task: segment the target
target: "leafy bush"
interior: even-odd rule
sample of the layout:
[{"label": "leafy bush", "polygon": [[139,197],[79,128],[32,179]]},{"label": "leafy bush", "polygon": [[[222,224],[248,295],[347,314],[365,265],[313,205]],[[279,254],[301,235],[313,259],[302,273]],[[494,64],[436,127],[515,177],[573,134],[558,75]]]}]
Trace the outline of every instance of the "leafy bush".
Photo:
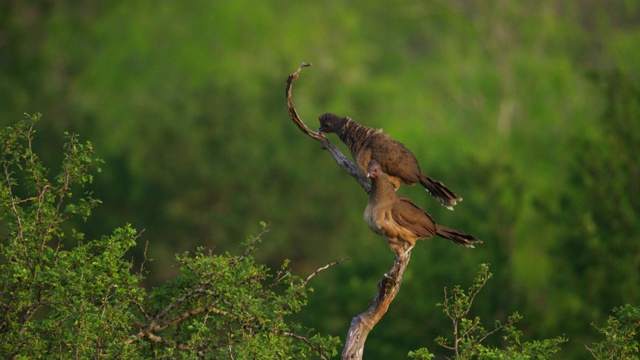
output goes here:
[{"label": "leafy bush", "polygon": [[619,307],[613,309],[614,316],[610,316],[607,322],[607,325],[602,328],[596,327],[601,334],[605,336],[605,340],[593,344],[591,348],[587,347],[595,359],[638,359],[639,344],[637,331],[640,326],[640,307],[635,307],[628,304],[627,305]]},{"label": "leafy bush", "polygon": [[86,219],[99,201],[91,197],[90,191],[79,194],[93,179],[92,171],[99,171],[100,160],[93,157],[91,143],[81,143],[76,135],[67,134],[61,171],[50,180],[50,170],[44,167],[33,149],[34,125],[40,116],[28,116],[22,121],[1,131],[3,177],[0,190],[0,220],[5,233],[0,244],[0,358],[162,358],[283,359],[333,356],[340,341],[336,338],[313,335],[311,330],[289,321],[287,316],[297,313],[305,305],[308,280],[292,275],[285,264],[273,276],[266,266],[255,263],[251,253],[268,228],[263,223],[263,232],[250,240],[244,253],[239,256],[230,254],[216,255],[202,248],[177,256],[180,273],[176,278],[148,292],[140,286],[145,267],[134,272],[133,263],[125,260],[125,253],[134,246],[140,234],[129,225],[116,229],[111,235],[87,241],[83,234],[72,229],[65,231],[64,221],[79,216]]},{"label": "leafy bush", "polygon": [[[476,297],[487,282],[493,275],[489,271],[489,264],[481,264],[479,272],[470,288],[466,291],[457,284],[450,293],[445,287],[445,295],[444,302],[438,305],[442,307],[445,314],[452,322],[453,330],[452,339],[441,336],[435,339],[438,344],[454,353],[456,359],[548,359],[560,350],[560,344],[568,341],[564,336],[538,341],[522,342],[522,332],[516,328],[516,323],[523,318],[516,312],[509,317],[505,323],[495,322],[493,329],[486,329],[479,317],[470,317],[469,313]],[[483,345],[485,339],[501,331],[505,342],[505,349]],[[409,357],[424,360],[436,357],[425,348],[420,349],[409,353]]]}]

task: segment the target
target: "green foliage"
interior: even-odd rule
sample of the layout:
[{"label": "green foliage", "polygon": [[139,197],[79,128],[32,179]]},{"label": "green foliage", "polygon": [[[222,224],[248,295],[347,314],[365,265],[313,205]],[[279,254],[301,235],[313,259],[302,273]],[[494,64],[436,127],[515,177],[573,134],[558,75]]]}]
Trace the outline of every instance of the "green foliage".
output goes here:
[{"label": "green foliage", "polygon": [[409,357],[418,360],[429,360],[435,358],[435,355],[429,352],[430,351],[426,348],[421,348],[419,349],[414,351],[410,351],[408,354]]},{"label": "green foliage", "polygon": [[[574,153],[574,157],[567,167],[569,189],[580,191],[568,191],[560,197],[559,206],[549,212],[549,222],[564,219],[559,239],[550,252],[555,259],[558,269],[552,280],[556,287],[568,290],[556,293],[553,303],[565,313],[578,318],[602,321],[608,316],[601,309],[610,309],[625,303],[636,304],[640,302],[640,272],[640,259],[636,256],[640,251],[640,244],[637,240],[640,233],[640,195],[638,183],[640,176],[640,163],[635,155],[640,148],[640,82],[632,74],[619,71],[597,74],[593,80],[603,94],[603,110],[599,117],[599,126],[580,136],[576,133],[567,145]],[[569,323],[565,325],[568,333],[574,332],[576,328],[584,329],[586,324]],[[586,338],[580,339],[582,344],[595,340]]]},{"label": "green foliage", "polygon": [[[439,345],[453,352],[456,359],[549,359],[560,350],[559,345],[568,341],[565,337],[561,336],[555,338],[538,341],[525,342],[521,341],[522,332],[516,328],[516,324],[523,318],[517,312],[508,317],[507,321],[503,323],[496,321],[493,328],[489,330],[484,327],[479,316],[469,317],[469,313],[476,297],[492,276],[488,264],[481,264],[479,272],[469,289],[465,290],[458,285],[449,293],[445,287],[445,294],[444,303],[438,305],[442,307],[445,314],[451,320],[453,327],[452,339],[439,336],[436,341]],[[504,348],[489,346],[483,344],[487,338],[499,331],[503,331]],[[410,357],[418,359],[429,359],[435,356],[424,347],[414,352],[409,353]]]},{"label": "green foliage", "polygon": [[[303,120],[314,128],[318,114],[329,111],[347,115],[366,124],[382,128],[413,151],[427,175],[441,181],[465,199],[453,213],[442,209],[418,187],[399,189],[431,213],[438,222],[466,231],[486,241],[471,252],[436,239],[418,244],[401,291],[384,326],[370,334],[369,359],[393,359],[425,344],[422,334],[442,334],[446,323],[432,312],[444,285],[462,283],[479,263],[489,262],[496,277],[486,285],[488,300],[474,305],[482,319],[519,309],[521,326],[533,339],[563,333],[572,339],[563,349],[563,358],[583,359],[585,345],[596,341],[588,323],[607,321],[607,310],[624,303],[640,304],[640,269],[638,160],[640,126],[636,100],[639,81],[640,0],[561,2],[554,0],[522,2],[356,0],[329,5],[316,1],[165,2],[139,1],[58,0],[54,2],[9,0],[0,3],[0,126],[9,125],[24,112],[36,109],[48,115],[38,126],[40,160],[58,169],[62,131],[72,130],[91,140],[98,156],[108,164],[92,184],[93,196],[104,201],[85,222],[80,214],[63,223],[64,232],[74,227],[88,239],[99,239],[127,221],[154,241],[147,251],[145,286],[158,286],[176,275],[174,254],[204,246],[220,252],[237,250],[238,239],[259,231],[258,220],[266,218],[273,226],[274,237],[260,247],[255,259],[275,269],[287,258],[296,274],[312,272],[317,264],[348,256],[353,260],[311,281],[316,293],[295,319],[328,334],[344,334],[350,319],[370,298],[372,288],[391,260],[383,240],[370,232],[361,218],[367,196],[311,141],[299,132],[288,119],[283,93],[285,79],[303,59],[314,64],[294,85],[294,101]],[[143,245],[128,251],[137,263],[145,257]]]},{"label": "green foliage", "polygon": [[139,234],[129,225],[115,229],[111,235],[87,241],[84,234],[73,229],[64,232],[64,222],[76,216],[86,219],[98,202],[87,192],[75,193],[92,182],[92,172],[101,161],[93,157],[91,143],[81,143],[76,135],[66,134],[61,171],[49,180],[50,170],[44,167],[34,149],[34,125],[40,116],[28,116],[16,125],[1,131],[3,177],[0,190],[0,219],[4,231],[0,246],[0,358],[113,358],[144,359],[148,358],[291,359],[335,356],[338,338],[321,336],[289,320],[306,305],[307,282],[290,273],[287,262],[272,276],[266,266],[257,264],[250,253],[267,229],[263,222],[263,233],[251,239],[242,255],[216,255],[202,248],[177,256],[180,275],[149,292],[140,286],[143,268],[136,274],[124,255],[135,245]]},{"label": "green foliage", "polygon": [[605,336],[605,340],[598,342],[587,348],[590,351],[594,358],[602,360],[607,359],[620,359],[637,360],[639,357],[639,347],[638,330],[640,327],[640,307],[635,306],[627,305],[613,309],[614,315],[609,317],[606,326],[601,328],[596,326],[599,332]]},{"label": "green foliage", "polygon": [[297,334],[308,331],[300,325],[286,321],[290,315],[297,313],[306,305],[307,282],[291,274],[286,262],[274,276],[269,275],[267,266],[256,264],[249,252],[267,229],[265,224],[262,233],[251,240],[242,256],[224,255],[214,255],[203,248],[177,256],[181,272],[176,278],[154,289],[142,307],[146,323],[133,338],[145,338],[150,341],[144,342],[143,353],[151,353],[157,357],[194,356],[209,358],[270,359],[286,359],[334,356],[340,342],[337,338],[314,335],[308,338]]},{"label": "green foliage", "polygon": [[[76,135],[66,134],[63,163],[59,173],[49,179],[49,170],[43,166],[33,148],[34,126],[40,116],[28,116],[14,126],[3,129],[1,134],[3,175],[1,184],[0,217],[5,234],[0,246],[0,356],[39,358],[45,354],[58,354],[62,357],[86,358],[96,356],[131,355],[131,349],[120,340],[128,336],[136,316],[130,311],[133,303],[140,302],[144,293],[138,286],[139,278],[129,273],[131,264],[123,259],[125,252],[135,245],[136,232],[129,226],[116,229],[113,234],[96,240],[86,241],[83,234],[75,231],[65,235],[62,223],[76,216],[86,219],[99,202],[88,193],[74,195],[94,180],[91,172],[101,162],[92,156],[91,143],[81,143]],[[65,237],[76,243],[70,249],[64,249]]]}]

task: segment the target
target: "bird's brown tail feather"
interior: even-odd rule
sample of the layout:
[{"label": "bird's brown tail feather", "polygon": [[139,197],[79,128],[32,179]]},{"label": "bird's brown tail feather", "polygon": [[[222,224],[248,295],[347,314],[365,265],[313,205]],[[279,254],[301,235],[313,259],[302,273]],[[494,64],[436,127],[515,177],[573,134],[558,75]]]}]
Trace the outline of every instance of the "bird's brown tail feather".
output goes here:
[{"label": "bird's brown tail feather", "polygon": [[458,201],[462,201],[462,198],[458,196],[452,191],[445,186],[442,182],[434,180],[426,175],[422,174],[420,178],[420,182],[423,187],[444,206],[449,210],[453,210],[453,206],[457,204]]},{"label": "bird's brown tail feather", "polygon": [[482,240],[478,239],[473,236],[457,230],[440,225],[436,225],[436,234],[441,237],[452,241],[456,243],[467,247],[474,248],[474,243],[482,243]]}]

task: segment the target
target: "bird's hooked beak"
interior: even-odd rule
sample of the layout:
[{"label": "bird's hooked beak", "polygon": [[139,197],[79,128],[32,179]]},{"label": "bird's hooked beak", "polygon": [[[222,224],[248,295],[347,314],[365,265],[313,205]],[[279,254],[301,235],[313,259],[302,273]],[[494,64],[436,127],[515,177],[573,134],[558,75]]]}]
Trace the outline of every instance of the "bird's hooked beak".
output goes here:
[{"label": "bird's hooked beak", "polygon": [[367,178],[370,178],[375,179],[376,177],[375,173],[368,172],[367,174]]},{"label": "bird's hooked beak", "polygon": [[330,132],[328,128],[325,126],[324,125],[320,126],[317,130],[317,132]]}]

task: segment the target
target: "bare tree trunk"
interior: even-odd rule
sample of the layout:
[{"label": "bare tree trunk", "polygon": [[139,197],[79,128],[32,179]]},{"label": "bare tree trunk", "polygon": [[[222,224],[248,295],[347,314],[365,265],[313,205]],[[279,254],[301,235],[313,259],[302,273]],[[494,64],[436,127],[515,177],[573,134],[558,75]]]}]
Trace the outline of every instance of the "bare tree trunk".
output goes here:
[{"label": "bare tree trunk", "polygon": [[410,259],[410,251],[397,256],[395,260],[392,268],[378,283],[378,290],[372,303],[366,311],[353,318],[348,333],[342,355],[343,360],[349,359],[352,360],[363,358],[364,346],[368,334],[387,311],[389,306],[399,291],[402,280],[403,273]]},{"label": "bare tree trunk", "polygon": [[[378,283],[378,290],[372,303],[366,311],[353,318],[345,343],[341,359],[362,359],[366,339],[369,333],[386,312],[389,306],[399,291],[404,271],[410,259],[410,250],[395,258],[392,268]],[[368,194],[372,187],[355,165],[342,154],[336,147],[332,145],[324,134],[311,130],[299,117],[292,101],[291,90],[293,82],[297,79],[301,70],[312,65],[303,62],[295,73],[291,74],[287,79],[286,94],[287,103],[290,117],[301,131],[322,144],[322,148],[328,150],[337,163],[358,182]]]}]

